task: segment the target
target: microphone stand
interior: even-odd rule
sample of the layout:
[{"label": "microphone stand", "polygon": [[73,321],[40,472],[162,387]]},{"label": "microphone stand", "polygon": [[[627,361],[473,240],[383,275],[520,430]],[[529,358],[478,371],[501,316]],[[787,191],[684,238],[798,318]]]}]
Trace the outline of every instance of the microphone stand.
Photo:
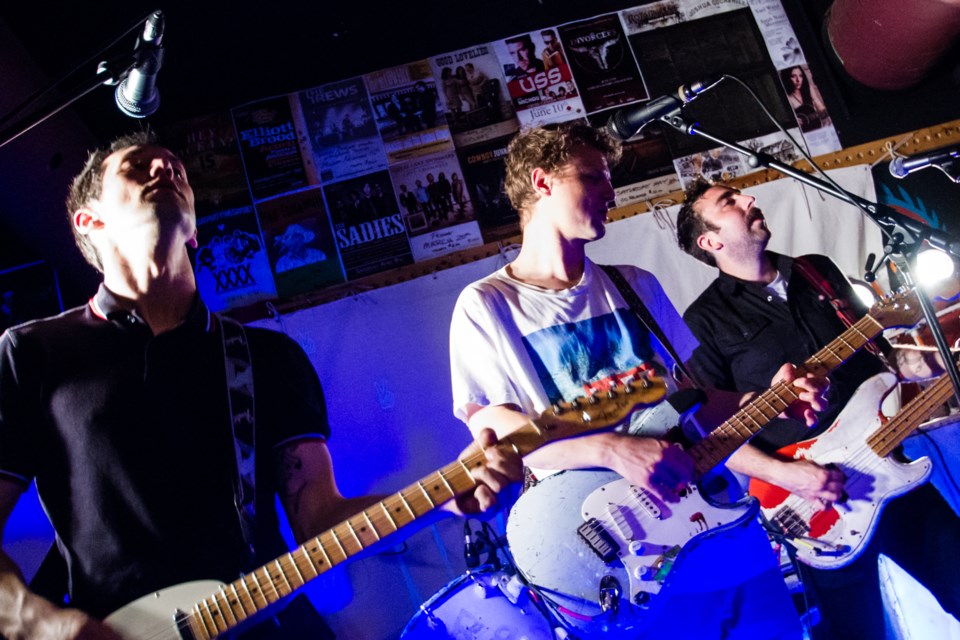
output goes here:
[{"label": "microphone stand", "polygon": [[820,191],[857,207],[887,233],[888,239],[883,251],[894,263],[907,286],[915,289],[919,303],[953,386],[955,397],[960,401],[960,375],[932,305],[925,291],[915,283],[909,266],[924,241],[954,257],[960,258],[960,241],[952,235],[909,217],[884,204],[876,203],[850,193],[817,177],[780,162],[768,154],[754,151],[701,129],[697,123],[686,120],[678,109],[658,119],[683,133],[703,137],[735,151],[746,157],[748,166],[769,168],[791,177]]},{"label": "microphone stand", "polygon": [[[0,130],[0,148],[27,132],[102,85],[114,86],[126,78],[137,63],[137,56],[128,54],[99,63],[95,77],[83,81],[64,97],[60,97],[51,105],[37,108],[13,123]],[[0,118],[0,124],[4,123],[9,119],[10,115]]]}]

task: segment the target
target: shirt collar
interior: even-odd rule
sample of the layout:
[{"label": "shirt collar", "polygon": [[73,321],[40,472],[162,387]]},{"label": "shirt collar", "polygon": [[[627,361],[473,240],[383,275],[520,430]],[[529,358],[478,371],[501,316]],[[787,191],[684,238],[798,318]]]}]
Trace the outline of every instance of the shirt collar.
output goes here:
[{"label": "shirt collar", "polygon": [[[102,282],[97,292],[89,301],[88,305],[95,316],[101,319],[127,324],[145,325],[144,321],[135,310],[130,310],[124,300],[108,289]],[[182,326],[209,333],[216,328],[216,318],[203,303],[199,295],[195,295],[192,305]]]},{"label": "shirt collar", "polygon": [[[757,291],[761,289],[765,286],[751,281],[743,280],[722,271],[719,272],[718,283],[723,293],[733,296],[742,294],[746,291]],[[793,258],[776,253],[772,251],[767,251],[767,255],[769,256],[777,270],[781,273],[785,281],[789,283],[792,271]]]}]

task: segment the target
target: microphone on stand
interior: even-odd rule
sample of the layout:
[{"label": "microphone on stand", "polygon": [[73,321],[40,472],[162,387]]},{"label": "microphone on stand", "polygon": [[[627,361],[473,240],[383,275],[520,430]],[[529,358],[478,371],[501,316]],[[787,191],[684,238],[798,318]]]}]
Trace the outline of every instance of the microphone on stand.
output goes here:
[{"label": "microphone on stand", "polygon": [[127,76],[118,85],[115,92],[115,99],[119,108],[125,115],[136,118],[143,118],[154,113],[159,107],[160,97],[156,85],[156,76],[160,69],[163,57],[162,41],[164,30],[163,12],[158,10],[152,13],[145,23],[143,34],[135,46],[135,64]]},{"label": "microphone on stand", "polygon": [[607,130],[616,138],[620,140],[626,140],[638,134],[641,129],[649,123],[664,116],[678,111],[684,105],[692,101],[699,95],[719,83],[724,77],[720,76],[679,86],[676,94],[668,94],[642,104],[625,108],[618,111],[611,116],[607,124]]},{"label": "microphone on stand", "polygon": [[890,162],[889,169],[891,175],[898,179],[903,178],[916,171],[933,166],[939,167],[941,164],[954,161],[960,158],[960,147],[956,147],[939,150],[928,154],[909,157],[899,157]]}]

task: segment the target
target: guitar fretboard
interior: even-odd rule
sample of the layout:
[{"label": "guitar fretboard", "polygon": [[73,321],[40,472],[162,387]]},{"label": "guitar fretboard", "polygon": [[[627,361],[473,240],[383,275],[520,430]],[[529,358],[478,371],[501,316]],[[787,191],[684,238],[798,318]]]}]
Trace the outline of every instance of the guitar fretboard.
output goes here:
[{"label": "guitar fretboard", "polygon": [[[789,407],[799,397],[791,384],[780,382],[760,394],[730,418],[716,428],[701,441],[692,446],[688,452],[694,458],[696,474],[700,477],[722,462],[738,448]],[[861,347],[882,331],[884,326],[868,314],[862,318],[808,359],[797,370],[797,378],[808,372],[824,377],[841,364]]]}]

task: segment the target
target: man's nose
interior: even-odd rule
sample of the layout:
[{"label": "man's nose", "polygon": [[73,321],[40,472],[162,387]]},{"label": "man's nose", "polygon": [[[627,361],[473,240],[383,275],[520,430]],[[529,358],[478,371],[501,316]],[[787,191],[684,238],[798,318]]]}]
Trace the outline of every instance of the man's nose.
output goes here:
[{"label": "man's nose", "polygon": [[154,158],[151,163],[150,170],[151,176],[162,175],[166,175],[171,178],[174,176],[174,170],[172,162],[166,158]]}]

